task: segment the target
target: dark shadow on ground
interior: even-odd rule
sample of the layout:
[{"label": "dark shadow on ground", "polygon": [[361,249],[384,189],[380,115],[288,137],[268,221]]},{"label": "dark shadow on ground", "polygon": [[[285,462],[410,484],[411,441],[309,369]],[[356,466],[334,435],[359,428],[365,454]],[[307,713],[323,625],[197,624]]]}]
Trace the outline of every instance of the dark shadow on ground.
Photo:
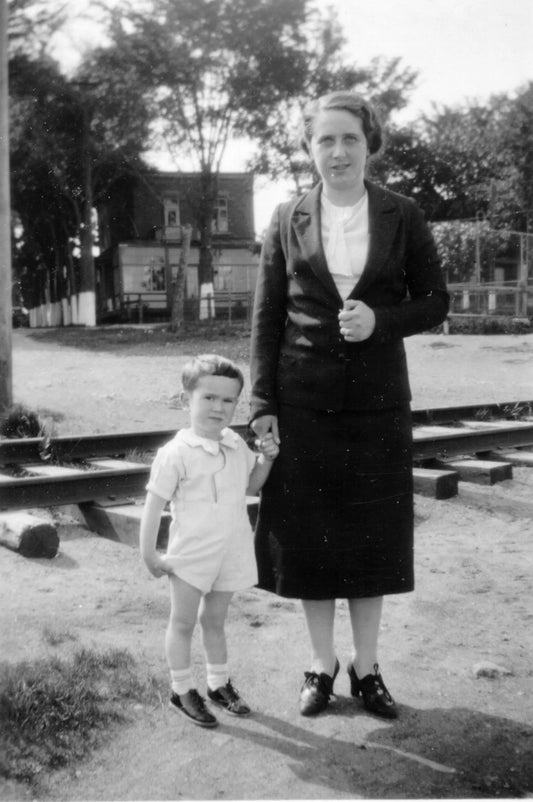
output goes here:
[{"label": "dark shadow on ground", "polygon": [[[267,714],[256,713],[246,729],[224,722],[224,731],[236,738],[251,740],[265,749],[274,750],[294,761],[291,768],[299,778],[324,789],[324,797],[329,798],[341,793],[370,798],[465,798],[525,797],[533,794],[533,728],[511,720],[462,708],[420,710],[402,705],[400,718],[393,722],[376,721],[377,727],[359,743],[322,735]],[[339,697],[328,715],[358,717],[368,715],[350,699]]]}]

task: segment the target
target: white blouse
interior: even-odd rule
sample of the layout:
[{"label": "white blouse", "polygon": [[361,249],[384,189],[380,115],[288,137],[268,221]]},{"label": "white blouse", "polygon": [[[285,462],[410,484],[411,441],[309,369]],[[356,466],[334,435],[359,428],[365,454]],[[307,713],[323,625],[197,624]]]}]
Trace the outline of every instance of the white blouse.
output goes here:
[{"label": "white blouse", "polygon": [[340,295],[344,299],[349,295],[360,277],[368,257],[369,239],[368,197],[367,192],[354,206],[343,207],[332,204],[322,192],[321,199],[321,230],[325,253],[329,269]]}]

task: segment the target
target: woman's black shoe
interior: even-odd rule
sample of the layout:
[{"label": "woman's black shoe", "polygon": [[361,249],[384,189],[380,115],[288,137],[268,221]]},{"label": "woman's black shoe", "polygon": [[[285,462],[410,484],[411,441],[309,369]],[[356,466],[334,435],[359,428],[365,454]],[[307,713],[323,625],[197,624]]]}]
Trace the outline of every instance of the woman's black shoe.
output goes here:
[{"label": "woman's black shoe", "polygon": [[374,664],[374,674],[368,674],[360,680],[357,676],[355,669],[352,662],[350,662],[347,669],[350,680],[352,697],[362,696],[364,705],[367,710],[379,716],[390,718],[398,718],[398,711],[395,702],[387,689],[379,672],[379,668],[378,663]]},{"label": "woman's black shoe", "polygon": [[328,705],[333,689],[333,685],[340,668],[338,659],[336,660],[333,677],[330,676],[325,673],[305,672],[305,680],[301,689],[300,696],[300,714],[306,716],[313,716],[323,711]]}]

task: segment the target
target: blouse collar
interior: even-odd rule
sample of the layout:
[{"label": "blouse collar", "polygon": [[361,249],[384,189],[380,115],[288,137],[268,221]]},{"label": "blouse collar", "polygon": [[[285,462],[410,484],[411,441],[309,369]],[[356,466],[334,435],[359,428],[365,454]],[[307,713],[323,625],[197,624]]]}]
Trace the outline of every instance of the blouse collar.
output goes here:
[{"label": "blouse collar", "polygon": [[353,216],[355,216],[367,206],[368,202],[368,194],[365,187],[365,192],[356,204],[348,206],[338,206],[334,204],[328,199],[323,191],[321,193],[321,202],[322,210],[327,219],[336,222],[346,222]]}]

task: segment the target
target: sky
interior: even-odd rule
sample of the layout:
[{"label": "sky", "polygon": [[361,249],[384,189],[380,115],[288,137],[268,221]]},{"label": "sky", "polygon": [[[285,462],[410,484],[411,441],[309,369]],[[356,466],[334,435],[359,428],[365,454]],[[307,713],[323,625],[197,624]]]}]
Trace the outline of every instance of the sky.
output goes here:
[{"label": "sky", "polygon": [[[347,60],[365,67],[373,57],[400,58],[402,65],[418,72],[417,83],[409,104],[399,119],[405,122],[431,110],[432,105],[459,105],[471,100],[485,101],[491,94],[502,93],[512,94],[529,81],[533,81],[533,0],[317,0],[316,4],[324,9],[332,6],[336,11],[347,41],[345,52]],[[67,68],[75,66],[79,53],[87,43],[94,43],[95,30],[87,19],[91,6],[84,0],[70,0],[68,7],[72,16],[68,36],[57,41],[58,54]],[[255,186],[255,216],[257,233],[264,230],[276,205],[287,197],[288,185],[282,182],[273,185],[258,177]],[[245,169],[246,148],[240,146],[229,150],[223,168],[228,171]],[[172,169],[163,157],[159,162],[162,169]]]}]

